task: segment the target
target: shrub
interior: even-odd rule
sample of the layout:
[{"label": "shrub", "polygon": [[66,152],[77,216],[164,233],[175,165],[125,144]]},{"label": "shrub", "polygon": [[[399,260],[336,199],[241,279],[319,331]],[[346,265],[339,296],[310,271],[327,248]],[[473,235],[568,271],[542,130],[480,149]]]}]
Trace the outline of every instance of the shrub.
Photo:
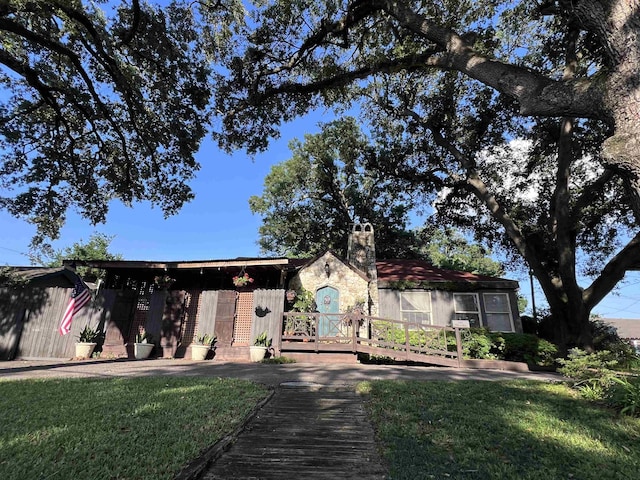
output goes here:
[{"label": "shrub", "polygon": [[618,366],[618,362],[609,351],[601,351],[592,353],[588,353],[578,348],[574,348],[570,350],[566,359],[558,359],[557,362],[562,366],[557,370],[565,376],[579,381],[583,381],[607,377],[611,377],[613,373],[612,370]]},{"label": "shrub", "polygon": [[617,368],[629,369],[637,364],[638,358],[634,348],[630,342],[621,338],[618,334],[616,329],[610,325],[605,323],[597,317],[591,319],[591,327],[593,338],[594,348],[598,351],[609,351],[612,358],[618,362]]},{"label": "shrub", "polygon": [[[477,359],[497,359],[498,355],[494,352],[497,348],[492,339],[489,330],[484,328],[473,328],[466,330],[462,330],[461,334],[462,346],[462,350],[464,358]],[[456,338],[450,335],[447,339],[448,348],[451,352],[456,350]]]},{"label": "shrub", "polygon": [[500,358],[509,361],[525,362],[529,364],[548,366],[552,366],[555,362],[558,352],[556,346],[550,342],[540,338],[532,334],[508,333],[492,333],[491,336],[496,347],[493,352]]},{"label": "shrub", "polygon": [[584,398],[594,401],[604,400],[611,397],[613,387],[616,382],[616,374],[613,369],[618,366],[618,362],[612,354],[608,351],[604,351],[589,353],[577,348],[570,350],[566,359],[558,359],[557,362],[562,366],[558,370],[561,374],[574,380],[574,386]]},{"label": "shrub", "polygon": [[610,405],[623,414],[634,416],[640,415],[640,378],[634,378],[614,377],[613,380],[614,383],[609,390],[608,397]]}]

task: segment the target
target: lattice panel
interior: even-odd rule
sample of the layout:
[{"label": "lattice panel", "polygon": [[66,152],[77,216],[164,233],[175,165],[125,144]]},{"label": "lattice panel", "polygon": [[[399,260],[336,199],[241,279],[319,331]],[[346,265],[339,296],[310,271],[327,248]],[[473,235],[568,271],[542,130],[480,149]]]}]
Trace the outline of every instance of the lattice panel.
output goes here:
[{"label": "lattice panel", "polygon": [[236,318],[234,324],[234,345],[243,346],[250,345],[251,335],[251,326],[253,315],[253,292],[238,292],[236,307]]},{"label": "lattice panel", "polygon": [[[202,290],[190,290],[185,292],[184,319],[182,324],[181,337],[182,344],[191,344],[198,330],[199,309]],[[212,332],[199,332],[202,333],[214,333]]]},{"label": "lattice panel", "polygon": [[134,343],[136,336],[144,331],[144,327],[149,309],[149,294],[147,289],[147,285],[143,282],[143,284],[138,286],[138,297],[136,307],[132,324],[130,328],[129,335],[127,339],[127,343]]}]

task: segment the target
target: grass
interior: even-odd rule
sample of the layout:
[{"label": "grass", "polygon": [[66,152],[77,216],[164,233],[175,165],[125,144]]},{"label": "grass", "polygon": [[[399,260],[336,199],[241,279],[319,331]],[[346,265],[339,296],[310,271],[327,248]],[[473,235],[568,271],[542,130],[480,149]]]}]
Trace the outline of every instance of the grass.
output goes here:
[{"label": "grass", "polygon": [[637,478],[640,471],[640,419],[620,416],[580,398],[565,385],[523,381],[503,382],[415,382],[376,381],[360,384],[359,389],[367,395],[366,403],[381,443],[385,459],[389,466],[391,479],[504,480],[549,479],[600,480]]},{"label": "grass", "polygon": [[166,378],[33,380],[0,382],[0,478],[16,480],[25,479],[45,479],[49,480],[78,478],[103,479],[171,479],[187,463],[198,456],[199,452],[231,431],[267,393],[266,388],[246,381],[227,379],[202,379],[167,377]]}]

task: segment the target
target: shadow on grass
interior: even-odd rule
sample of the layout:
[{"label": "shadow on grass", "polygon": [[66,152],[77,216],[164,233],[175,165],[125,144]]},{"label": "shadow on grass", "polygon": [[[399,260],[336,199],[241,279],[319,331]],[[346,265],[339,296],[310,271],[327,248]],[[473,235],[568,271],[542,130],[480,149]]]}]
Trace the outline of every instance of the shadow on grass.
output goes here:
[{"label": "shadow on grass", "polygon": [[182,466],[198,455],[200,451],[217,441],[243,420],[256,403],[267,395],[266,389],[242,380],[167,378],[117,379],[30,380],[17,382],[0,382],[0,417],[3,427],[0,433],[0,478],[16,480],[37,478],[146,479],[171,479]]},{"label": "shadow on grass", "polygon": [[626,418],[577,398],[564,385],[522,381],[502,382],[381,382],[371,382],[368,404],[393,479],[545,479],[565,479],[598,480],[636,478],[640,467],[640,419]]}]

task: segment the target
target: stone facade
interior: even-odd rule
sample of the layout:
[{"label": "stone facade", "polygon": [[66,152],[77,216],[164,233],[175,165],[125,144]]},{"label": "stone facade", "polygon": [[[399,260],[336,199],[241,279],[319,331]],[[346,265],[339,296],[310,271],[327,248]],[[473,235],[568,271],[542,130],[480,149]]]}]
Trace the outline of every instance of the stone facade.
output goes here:
[{"label": "stone facade", "polygon": [[[345,312],[359,303],[364,303],[366,311],[368,302],[370,304],[369,293],[370,283],[365,274],[350,266],[332,252],[328,251],[302,268],[289,284],[289,288],[297,290],[301,288],[311,292],[315,295],[318,290],[324,287],[332,287],[339,291],[339,312]],[[377,285],[372,288],[376,290],[377,299]],[[374,309],[377,311],[377,304]]]}]

